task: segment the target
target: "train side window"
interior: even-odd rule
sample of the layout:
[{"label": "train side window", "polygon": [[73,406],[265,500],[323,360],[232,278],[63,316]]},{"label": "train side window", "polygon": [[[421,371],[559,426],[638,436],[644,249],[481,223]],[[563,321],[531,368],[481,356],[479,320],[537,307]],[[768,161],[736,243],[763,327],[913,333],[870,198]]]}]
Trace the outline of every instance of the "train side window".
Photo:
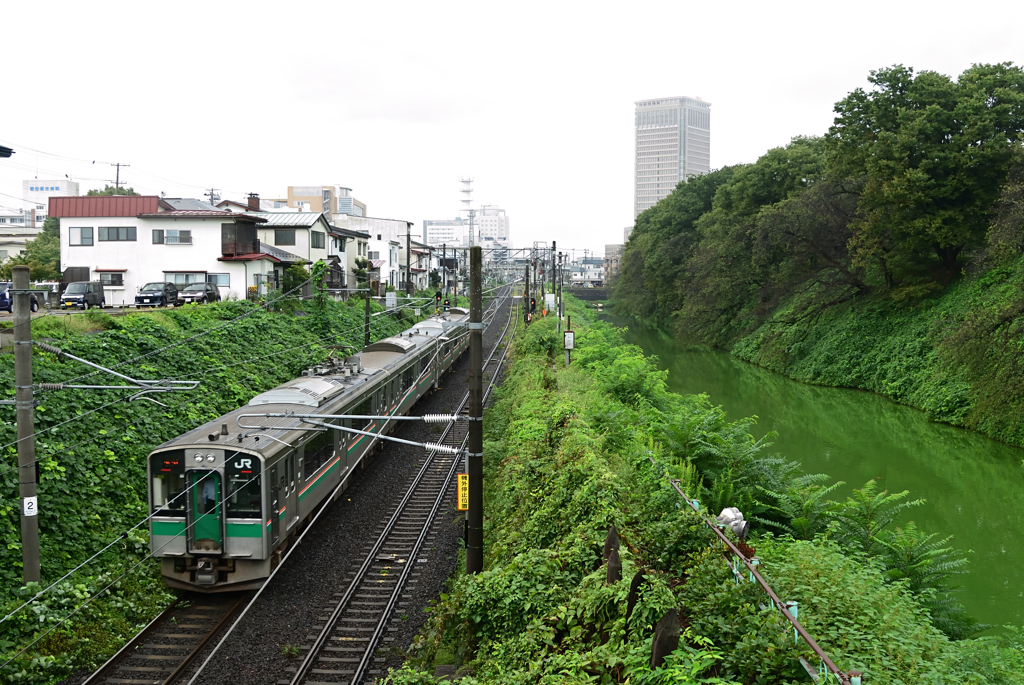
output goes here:
[{"label": "train side window", "polygon": [[[367,398],[354,409],[351,413],[355,415],[365,416],[373,414],[372,402],[370,398]],[[365,419],[352,419],[352,427],[359,430],[364,430],[369,424],[371,420]]]},{"label": "train side window", "polygon": [[328,461],[333,454],[334,444],[332,433],[336,431],[330,431],[327,430],[316,433],[314,437],[307,442],[304,448],[305,460],[307,468],[307,476],[312,474]]},{"label": "train side window", "polygon": [[401,389],[403,393],[408,391],[411,386],[413,385],[414,365],[411,365],[406,368],[402,375],[402,382]]},{"label": "train side window", "polygon": [[238,452],[226,456],[225,463],[225,470],[227,481],[227,491],[226,508],[228,518],[261,519],[261,511],[260,462],[256,456],[245,453]]}]

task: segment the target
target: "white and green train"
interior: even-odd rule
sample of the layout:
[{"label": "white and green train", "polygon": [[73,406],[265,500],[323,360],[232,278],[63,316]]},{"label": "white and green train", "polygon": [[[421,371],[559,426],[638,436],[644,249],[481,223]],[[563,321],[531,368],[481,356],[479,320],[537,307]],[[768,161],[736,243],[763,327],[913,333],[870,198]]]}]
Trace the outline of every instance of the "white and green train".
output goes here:
[{"label": "white and green train", "polygon": [[425,395],[468,347],[468,311],[454,307],[447,315],[429,318],[398,335],[370,344],[359,354],[309,370],[303,376],[256,396],[246,405],[157,447],[149,456],[149,498],[151,509],[151,553],[162,560],[162,575],[171,587],[211,592],[257,588],[280,562],[284,552],[313,514],[335,493],[335,498],[346,488],[353,473],[379,441],[376,435],[393,431],[398,421],[340,419],[325,421],[373,434],[367,435],[325,429],[315,430],[297,418],[242,419],[265,426],[259,429],[239,427],[241,415],[294,413],[333,415],[405,415]]}]

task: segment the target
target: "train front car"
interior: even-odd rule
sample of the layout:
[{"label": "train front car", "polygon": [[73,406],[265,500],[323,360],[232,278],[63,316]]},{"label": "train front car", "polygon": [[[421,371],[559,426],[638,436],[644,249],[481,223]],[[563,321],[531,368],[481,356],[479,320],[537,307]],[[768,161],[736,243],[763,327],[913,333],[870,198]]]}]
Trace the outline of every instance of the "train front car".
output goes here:
[{"label": "train front car", "polygon": [[258,585],[267,574],[260,563],[237,566],[239,560],[256,561],[268,558],[266,527],[270,525],[270,518],[261,487],[262,457],[257,453],[200,445],[154,451],[150,457],[151,553],[162,560],[162,574],[169,585],[182,588],[203,589],[230,582],[230,589],[241,589]]},{"label": "train front car", "polygon": [[248,404],[159,446],[150,456],[148,465],[151,514],[151,554],[162,561],[161,572],[169,586],[206,592],[216,592],[256,588],[269,576],[302,528],[333,493],[336,498],[347,486],[353,472],[371,455],[382,434],[394,431],[396,422],[384,420],[324,418],[324,422],[350,430],[318,430],[294,413],[331,416],[407,414],[467,348],[466,311],[453,308],[449,316],[428,318],[401,334],[368,345],[359,356],[328,361],[306,371],[303,376],[253,397]]}]

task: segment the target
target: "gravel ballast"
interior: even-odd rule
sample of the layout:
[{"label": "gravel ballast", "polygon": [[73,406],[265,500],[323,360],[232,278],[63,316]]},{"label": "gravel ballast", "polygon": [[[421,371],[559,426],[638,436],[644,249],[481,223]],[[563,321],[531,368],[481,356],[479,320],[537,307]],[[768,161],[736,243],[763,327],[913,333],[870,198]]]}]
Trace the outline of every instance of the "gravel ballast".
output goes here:
[{"label": "gravel ballast", "polygon": [[[298,665],[299,658],[285,656],[286,652],[306,654],[301,648],[331,610],[327,606],[335,593],[344,591],[350,579],[345,575],[359,565],[427,456],[422,448],[386,441],[354,475],[346,492],[324,512],[302,542],[204,670],[197,682],[210,685],[274,683],[292,676],[286,669]],[[390,622],[389,629],[377,653],[385,662],[372,664],[375,671],[402,664],[405,652],[428,616],[423,609],[442,592],[454,570],[463,542],[463,515],[455,510],[454,485],[446,495],[444,507],[437,517],[419,558],[427,561],[417,565]],[[413,413],[453,413],[467,390],[469,355],[467,351],[443,380],[441,388],[420,401]],[[436,426],[417,422],[401,422],[394,436],[420,442],[437,441]],[[509,299],[502,305],[482,338],[485,357],[500,335],[508,318]],[[85,679],[77,674],[64,685],[75,685]],[[190,670],[194,672],[208,655],[203,653]],[[178,682],[188,682],[191,671]]]}]

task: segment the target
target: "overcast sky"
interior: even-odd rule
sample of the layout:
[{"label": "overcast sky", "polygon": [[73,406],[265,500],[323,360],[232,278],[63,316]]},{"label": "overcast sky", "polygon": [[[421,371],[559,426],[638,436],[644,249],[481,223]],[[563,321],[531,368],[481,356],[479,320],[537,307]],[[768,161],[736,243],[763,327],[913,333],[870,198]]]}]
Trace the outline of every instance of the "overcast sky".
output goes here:
[{"label": "overcast sky", "polygon": [[233,200],[255,191],[266,197],[283,197],[288,185],[338,184],[351,187],[373,216],[411,220],[454,218],[459,210],[459,176],[474,176],[475,204],[495,204],[508,211],[515,246],[556,239],[560,246],[603,250],[604,243],[618,243],[633,218],[634,100],[663,96],[694,95],[711,102],[711,166],[747,163],[796,135],[822,135],[832,121],[832,106],[876,69],[897,63],[956,76],[975,62],[1024,62],[1024,2],[758,2],[580,3],[220,2],[126,3],[2,2],[0,140],[18,151],[0,164],[0,207],[20,207],[21,180],[72,177],[86,190],[115,177],[110,162],[130,163],[122,178],[139,193],[199,197],[211,185]]}]

